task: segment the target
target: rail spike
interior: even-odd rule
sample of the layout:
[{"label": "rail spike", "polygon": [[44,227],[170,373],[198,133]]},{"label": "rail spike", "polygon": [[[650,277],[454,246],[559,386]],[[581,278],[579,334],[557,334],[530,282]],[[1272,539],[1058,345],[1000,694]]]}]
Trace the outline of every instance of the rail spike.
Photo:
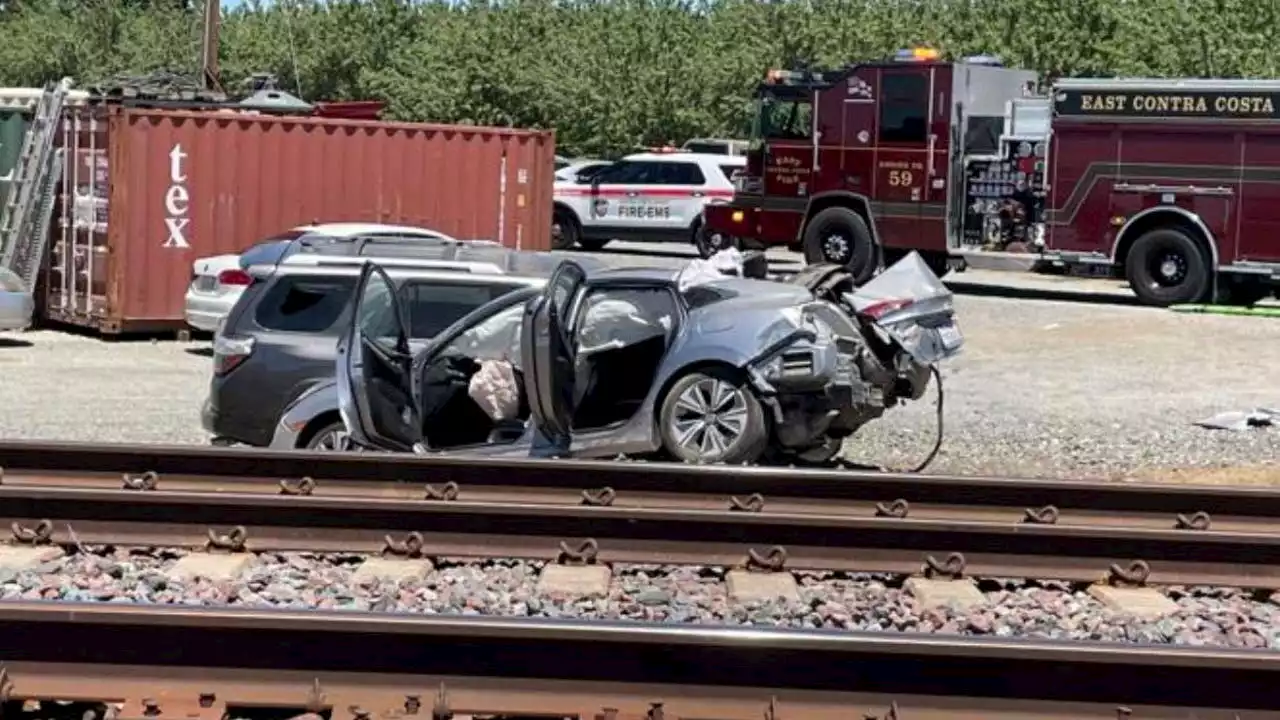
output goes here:
[{"label": "rail spike", "polygon": [[964,575],[967,563],[965,556],[957,552],[953,552],[947,556],[945,560],[941,561],[931,555],[926,556],[922,572],[926,578],[944,577],[951,580],[960,580]]},{"label": "rail spike", "polygon": [[611,487],[605,486],[597,489],[593,489],[583,490],[581,494],[581,505],[593,507],[608,507],[613,504],[617,496],[616,491]]},{"label": "rail spike", "polygon": [[910,511],[910,506],[908,501],[903,498],[899,498],[887,503],[876,503],[875,516],[888,518],[903,519],[907,517]]},{"label": "rail spike", "polygon": [[1199,511],[1190,515],[1180,514],[1176,515],[1175,520],[1174,528],[1181,530],[1206,531],[1210,529],[1212,522],[1211,516],[1207,512]]},{"label": "rail spike", "polygon": [[297,496],[311,496],[315,491],[317,484],[315,480],[309,476],[305,476],[295,481],[284,479],[279,480],[280,495]]},{"label": "rail spike", "polygon": [[33,527],[24,526],[15,521],[11,526],[12,536],[16,542],[29,545],[42,545],[51,544],[54,526],[53,522],[48,519],[42,519]]},{"label": "rail spike", "polygon": [[1134,560],[1126,568],[1117,563],[1111,564],[1108,569],[1107,583],[1114,586],[1121,586],[1140,587],[1145,585],[1151,574],[1151,569],[1148,563],[1142,560]]},{"label": "rail spike", "polygon": [[442,501],[447,502],[456,500],[460,492],[460,486],[455,481],[449,481],[439,487],[429,484],[425,486],[425,490],[424,499],[431,501]]},{"label": "rail spike", "polygon": [[769,573],[770,572],[780,572],[784,570],[788,557],[788,553],[784,546],[773,546],[762,552],[753,548],[748,550],[745,566],[748,571]]},{"label": "rail spike", "polygon": [[422,558],[425,542],[422,534],[415,531],[406,535],[403,541],[397,541],[389,535],[384,537],[384,548],[382,552],[383,556],[391,556],[408,559]]},{"label": "rail spike", "polygon": [[11,698],[14,686],[14,683],[6,666],[0,665],[0,703],[7,703]]},{"label": "rail spike", "polygon": [[139,475],[124,474],[122,477],[122,487],[127,490],[150,491],[154,491],[158,487],[159,473],[149,470]]},{"label": "rail spike", "polygon": [[439,687],[432,709],[432,720],[451,720],[454,716],[446,687],[442,681]]},{"label": "rail spike", "polygon": [[897,720],[900,718],[898,703],[895,701],[890,704],[888,711],[882,716],[872,713],[864,714],[863,720]]},{"label": "rail spike", "polygon": [[1028,508],[1024,510],[1024,516],[1022,522],[1029,524],[1045,524],[1052,525],[1057,523],[1060,517],[1060,511],[1055,505],[1047,505],[1039,508]]},{"label": "rail spike", "polygon": [[729,502],[729,511],[738,512],[749,512],[758,513],[763,511],[765,504],[765,499],[761,493],[754,493],[744,499],[735,496],[731,496]]},{"label": "rail spike", "polygon": [[587,538],[580,541],[576,547],[570,545],[568,541],[559,542],[559,551],[555,562],[560,565],[593,565],[597,564],[599,552],[599,543],[593,538]]},{"label": "rail spike", "polygon": [[310,713],[319,713],[325,709],[325,703],[326,695],[317,676],[314,680],[305,700],[304,707]]},{"label": "rail spike", "polygon": [[234,553],[246,551],[247,531],[244,526],[235,526],[226,535],[221,535],[211,528],[208,531],[208,538],[206,544],[206,550],[217,550]]}]

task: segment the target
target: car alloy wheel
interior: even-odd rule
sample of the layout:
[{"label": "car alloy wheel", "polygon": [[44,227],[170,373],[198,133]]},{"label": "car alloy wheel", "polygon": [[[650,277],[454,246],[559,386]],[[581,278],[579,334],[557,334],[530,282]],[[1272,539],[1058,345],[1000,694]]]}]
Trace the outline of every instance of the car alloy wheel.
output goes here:
[{"label": "car alloy wheel", "polygon": [[324,428],[315,435],[307,444],[308,449],[326,452],[348,452],[355,449],[354,445],[348,432],[343,423],[335,423]]},{"label": "car alloy wheel", "polygon": [[697,463],[736,463],[753,462],[764,452],[768,433],[765,417],[759,402],[750,388],[730,371],[713,368],[703,372],[687,374],[672,386],[662,405],[660,427],[664,448],[678,460]]}]

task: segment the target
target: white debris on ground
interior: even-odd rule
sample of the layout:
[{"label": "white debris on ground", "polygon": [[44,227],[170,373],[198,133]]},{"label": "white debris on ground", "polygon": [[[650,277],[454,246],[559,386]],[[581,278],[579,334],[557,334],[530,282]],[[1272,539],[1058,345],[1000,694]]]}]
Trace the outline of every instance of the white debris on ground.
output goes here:
[{"label": "white debris on ground", "polygon": [[[1171,468],[1251,466],[1280,461],[1280,429],[1213,433],[1192,423],[1217,413],[1274,404],[1280,390],[1280,322],[1260,318],[1181,314],[1133,307],[963,296],[955,297],[958,319],[966,337],[965,353],[943,365],[946,393],[946,440],[930,472],[1117,478],[1134,472],[1150,479]],[[209,381],[208,342],[113,342],[44,331],[0,336],[0,438],[22,438],[204,444],[208,438],[199,426],[199,412]],[[913,466],[927,454],[934,437],[934,394],[930,391],[919,402],[891,410],[846,443],[846,454],[852,461],[901,468]],[[1280,485],[1280,465],[1273,474]]]},{"label": "white debris on ground", "polygon": [[1259,408],[1251,411],[1231,411],[1219,413],[1209,418],[1195,422],[1196,426],[1213,430],[1226,430],[1238,432],[1245,431],[1256,428],[1267,428],[1280,424],[1280,411],[1264,408]]}]

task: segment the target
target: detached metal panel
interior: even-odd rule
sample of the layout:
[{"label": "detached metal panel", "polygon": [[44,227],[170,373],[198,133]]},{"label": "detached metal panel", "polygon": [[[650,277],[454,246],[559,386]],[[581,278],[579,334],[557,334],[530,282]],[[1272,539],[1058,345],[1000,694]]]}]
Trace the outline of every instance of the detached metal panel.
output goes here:
[{"label": "detached metal panel", "polygon": [[63,142],[75,151],[67,154],[61,227],[48,280],[47,314],[55,319],[114,332],[182,326],[183,302],[193,260],[204,256],[241,251],[272,234],[305,223],[344,221],[383,222],[431,227],[464,239],[491,239],[522,249],[549,250],[554,137],[552,132],[255,115],[221,111],[163,111],[114,107],[86,109],[68,119]]}]

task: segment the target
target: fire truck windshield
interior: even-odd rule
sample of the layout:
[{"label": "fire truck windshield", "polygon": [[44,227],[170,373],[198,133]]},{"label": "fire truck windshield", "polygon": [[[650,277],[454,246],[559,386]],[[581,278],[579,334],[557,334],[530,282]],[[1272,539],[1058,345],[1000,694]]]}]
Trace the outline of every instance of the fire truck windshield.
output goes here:
[{"label": "fire truck windshield", "polygon": [[754,139],[809,139],[812,131],[812,104],[809,98],[781,97],[765,94],[757,102],[757,110],[752,134]]}]

